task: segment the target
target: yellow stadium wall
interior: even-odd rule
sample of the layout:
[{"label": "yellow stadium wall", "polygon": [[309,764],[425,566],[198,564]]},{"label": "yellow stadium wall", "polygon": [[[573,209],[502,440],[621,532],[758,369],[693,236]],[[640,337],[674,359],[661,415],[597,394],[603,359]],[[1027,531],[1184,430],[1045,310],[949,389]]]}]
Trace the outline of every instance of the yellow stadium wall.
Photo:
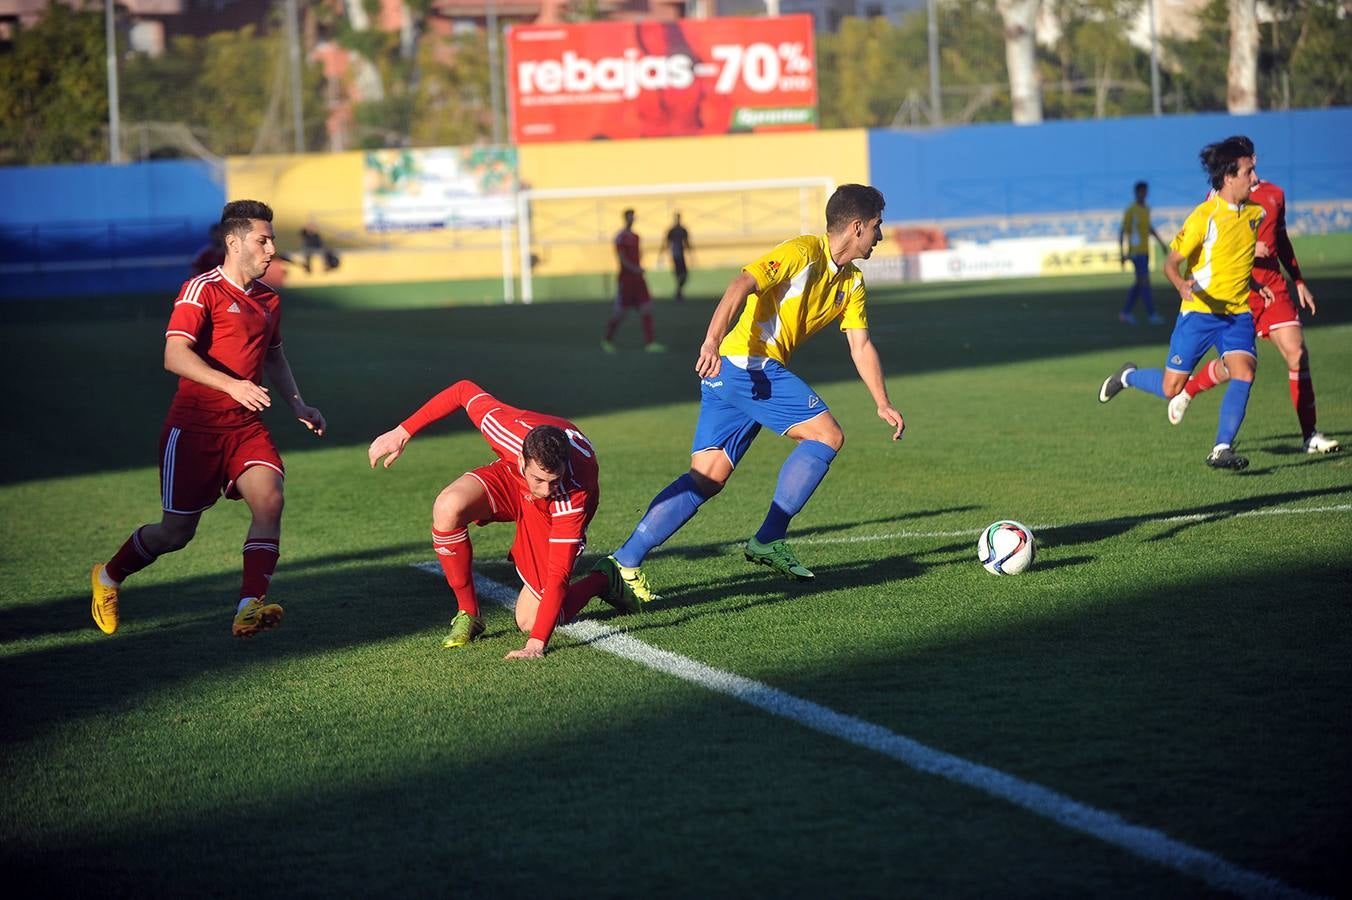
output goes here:
[{"label": "yellow stadium wall", "polygon": [[[409,232],[366,232],[363,216],[363,153],[356,152],[235,157],[226,161],[227,197],[261,199],[273,206],[279,246],[285,252],[299,249],[301,227],[310,219],[341,254],[341,264],[336,270],[307,272],[292,265],[270,278],[298,286],[501,277],[503,256],[499,231],[461,230]],[[868,135],[863,129],[627,141],[524,145],[518,149],[522,184],[536,189],[828,177],[834,184],[869,181]],[[535,274],[543,276],[612,271],[616,266],[609,237],[621,227],[620,210],[629,205],[641,210],[636,228],[644,240],[644,265],[654,266],[661,237],[669,226],[672,202],[660,197],[594,199],[584,204],[590,236],[547,246],[536,263]],[[781,240],[799,232],[799,218],[771,214],[752,235],[702,242],[699,218],[687,212],[684,217],[696,249],[695,264],[705,267],[741,265],[768,249],[767,234]],[[824,228],[818,208],[812,230]]]}]

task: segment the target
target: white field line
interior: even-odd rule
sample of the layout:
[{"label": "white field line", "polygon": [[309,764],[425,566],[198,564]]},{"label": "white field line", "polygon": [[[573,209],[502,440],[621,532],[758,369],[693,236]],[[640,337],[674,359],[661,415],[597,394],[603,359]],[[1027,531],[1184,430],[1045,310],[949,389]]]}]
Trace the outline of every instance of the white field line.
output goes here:
[{"label": "white field line", "polygon": [[[971,787],[1064,826],[1200,880],[1214,888],[1248,898],[1303,898],[1312,896],[1271,877],[1233,865],[1222,858],[1173,839],[1159,831],[1132,824],[1115,815],[1078,802],[1062,794],[928,746],[874,724],[797,697],[767,685],[652,646],[593,620],[580,620],[557,629],[579,642],[745,703],[795,723],[891,758],[917,770]],[[479,595],[512,609],[519,591],[478,575],[474,576]],[[439,562],[427,561],[413,567],[438,576],[442,575]]]},{"label": "white field line", "polygon": [[[1120,517],[1092,523],[1043,524],[1028,526],[1036,533],[1061,529],[1081,528],[1101,524],[1162,524],[1243,518],[1259,516],[1298,515],[1347,512],[1352,511],[1352,504],[1311,507],[1262,509],[1233,513],[1224,512],[1204,513],[1152,518]],[[965,537],[974,537],[980,533],[981,527],[971,529],[940,531],[904,531],[876,534],[835,537],[814,537],[809,534],[792,539],[793,545],[826,544],[843,544],[887,540]]]}]

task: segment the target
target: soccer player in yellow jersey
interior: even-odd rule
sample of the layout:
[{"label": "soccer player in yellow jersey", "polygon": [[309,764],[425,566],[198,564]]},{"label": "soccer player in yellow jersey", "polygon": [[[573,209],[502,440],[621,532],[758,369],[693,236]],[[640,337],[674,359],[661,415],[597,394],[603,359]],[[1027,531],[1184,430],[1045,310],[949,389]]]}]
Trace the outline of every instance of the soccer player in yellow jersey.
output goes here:
[{"label": "soccer player in yellow jersey", "polygon": [[[1244,469],[1249,460],[1234,453],[1232,445],[1243,419],[1256,366],[1256,346],[1248,297],[1252,289],[1271,302],[1271,291],[1254,280],[1252,273],[1258,227],[1265,214],[1262,206],[1249,200],[1250,191],[1257,183],[1251,146],[1235,137],[1204,147],[1199,156],[1215,193],[1195,208],[1172,243],[1164,272],[1179,293],[1182,302],[1164,369],[1139,369],[1129,362],[1104,381],[1099,392],[1100,402],[1108,402],[1126,386],[1169,400],[1181,391],[1197,362],[1214,345],[1232,376],[1221,406],[1215,445],[1206,462],[1214,468]],[[1180,274],[1179,263],[1187,263],[1187,276]]]},{"label": "soccer player in yellow jersey", "polygon": [[1134,281],[1128,293],[1127,302],[1119,314],[1119,320],[1126,324],[1136,325],[1133,309],[1138,297],[1142,300],[1150,324],[1159,324],[1163,321],[1155,312],[1149,279],[1149,269],[1150,237],[1154,237],[1167,253],[1169,248],[1151,225],[1150,210],[1146,202],[1148,183],[1139,180],[1134,187],[1135,201],[1125,209],[1119,233],[1119,247],[1123,264],[1130,258],[1135,271]]},{"label": "soccer player in yellow jersey", "polygon": [[715,310],[694,367],[701,380],[701,407],[693,441],[690,469],[659,493],[627,541],[597,567],[619,569],[619,588],[645,602],[655,598],[640,565],[647,554],[670,537],[691,518],[702,504],[721,490],[763,425],[798,442],[782,466],[771,506],[759,531],[743,545],[747,561],[768,565],[793,580],[810,581],[815,575],[797,560],[785,541],[788,524],[817,488],[844,442],[842,429],[820,397],[785,367],[797,345],[836,320],[846,335],[852,360],[895,441],[901,437],[905,422],[888,397],[879,355],[869,336],[863,276],[852,261],[869,256],[881,237],[882,193],[870,186],[846,183],[835,191],[826,206],[826,235],[804,235],[785,242],[743,269],[732,281]]}]

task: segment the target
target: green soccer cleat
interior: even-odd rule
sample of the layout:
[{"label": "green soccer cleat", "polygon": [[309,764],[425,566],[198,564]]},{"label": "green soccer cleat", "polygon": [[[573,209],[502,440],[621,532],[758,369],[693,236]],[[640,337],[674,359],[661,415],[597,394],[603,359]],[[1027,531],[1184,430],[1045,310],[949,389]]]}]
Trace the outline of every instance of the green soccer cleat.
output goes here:
[{"label": "green soccer cleat", "polygon": [[481,619],[470,615],[462,610],[454,617],[450,631],[442,642],[442,647],[446,649],[461,647],[476,639],[483,634],[485,627]]},{"label": "green soccer cleat", "polygon": [[814,581],[815,575],[798,560],[784,539],[779,539],[766,544],[762,544],[752,537],[747,540],[744,546],[745,557],[748,561],[771,567],[792,580],[803,582]]},{"label": "green soccer cleat", "polygon": [[[607,578],[607,586],[605,592],[599,596],[605,602],[621,612],[634,613],[641,612],[643,602],[634,589],[622,576],[620,567],[613,557],[607,556],[597,561],[589,571],[604,573]],[[644,584],[646,589],[646,578]]]}]

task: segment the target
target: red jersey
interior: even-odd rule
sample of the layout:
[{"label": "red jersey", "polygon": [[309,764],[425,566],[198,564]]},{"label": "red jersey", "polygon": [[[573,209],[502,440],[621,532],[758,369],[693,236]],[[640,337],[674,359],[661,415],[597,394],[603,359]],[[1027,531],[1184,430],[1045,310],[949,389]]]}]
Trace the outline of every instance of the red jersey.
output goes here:
[{"label": "red jersey", "polygon": [[[585,529],[599,503],[599,472],[596,454],[591,444],[574,424],[562,418],[513,407],[501,402],[471,381],[462,380],[436,395],[401,424],[412,436],[432,422],[462,408],[498,457],[509,464],[519,483],[522,503],[531,505],[550,520],[548,561],[534,636],[547,640],[559,613],[580,545],[585,539]],[[568,464],[557,493],[544,500],[533,497],[518,467],[522,444],[528,432],[542,424],[557,427],[567,435],[570,445]]]},{"label": "red jersey", "polygon": [[[281,346],[280,317],[280,298],[271,287],[256,279],[247,291],[230,281],[219,267],[184,283],[173,308],[165,336],[182,336],[193,342],[193,349],[208,365],[233,377],[261,383],[266,352]],[[171,404],[167,420],[169,424],[188,430],[226,430],[257,421],[260,414],[245,408],[229,395],[186,378],[180,378],[179,386]]]},{"label": "red jersey", "polygon": [[1254,259],[1253,276],[1261,284],[1269,285],[1282,280],[1279,263],[1284,266],[1296,282],[1303,280],[1286,227],[1285,216],[1285,196],[1281,188],[1269,182],[1260,181],[1250,194],[1250,200],[1262,206],[1265,214],[1257,229],[1257,240],[1267,244],[1270,255]]},{"label": "red jersey", "polygon": [[[616,251],[620,258],[636,267],[641,267],[640,241],[637,233],[629,229],[624,229],[617,233],[614,240]],[[620,269],[621,275],[638,275],[622,264]]]}]

